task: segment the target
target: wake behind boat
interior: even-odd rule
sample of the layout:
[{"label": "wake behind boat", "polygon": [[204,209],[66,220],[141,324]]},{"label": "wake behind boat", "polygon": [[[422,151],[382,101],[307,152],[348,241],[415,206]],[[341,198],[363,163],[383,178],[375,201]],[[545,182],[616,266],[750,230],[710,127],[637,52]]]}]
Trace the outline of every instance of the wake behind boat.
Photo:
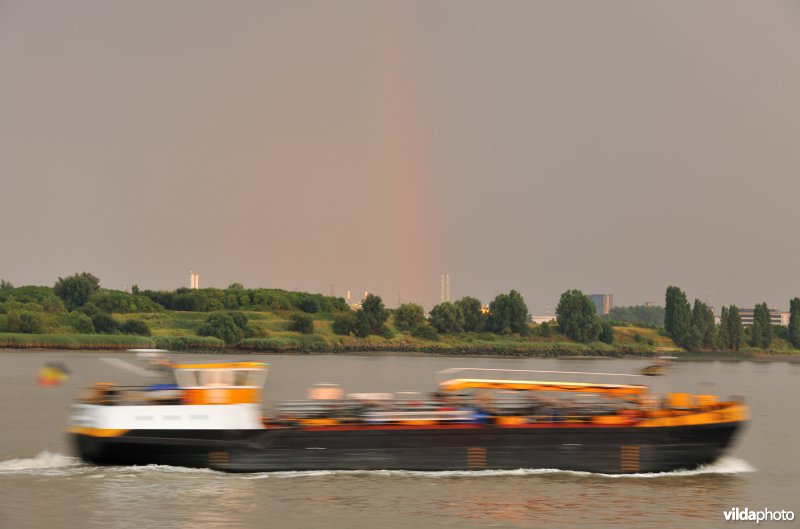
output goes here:
[{"label": "wake behind boat", "polygon": [[[619,474],[691,469],[718,460],[748,418],[748,407],[738,400],[719,401],[716,396],[670,393],[660,398],[644,385],[599,382],[612,377],[636,377],[641,375],[543,371],[457,368],[444,371],[438,391],[428,396],[410,392],[346,395],[338,385],[319,385],[311,389],[307,400],[280,402],[269,415],[261,411],[261,394],[269,365],[259,362],[161,362],[159,367],[174,374],[174,383],[127,388],[106,383],[95,384],[88,395],[73,406],[69,431],[80,457],[88,463],[110,465],[162,464],[239,472],[303,470],[505,470],[523,468],[546,468]],[[596,379],[590,382],[551,380],[564,377]]]}]

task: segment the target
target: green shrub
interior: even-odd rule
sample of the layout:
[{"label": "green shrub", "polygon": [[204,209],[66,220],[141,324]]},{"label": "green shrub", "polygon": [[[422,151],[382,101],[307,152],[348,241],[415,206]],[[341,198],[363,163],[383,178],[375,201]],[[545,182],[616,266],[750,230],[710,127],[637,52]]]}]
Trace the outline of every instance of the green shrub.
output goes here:
[{"label": "green shrub", "polygon": [[42,318],[40,314],[36,312],[26,311],[11,311],[6,313],[5,323],[6,329],[10,332],[14,333],[37,334],[42,332],[43,328]]},{"label": "green shrub", "polygon": [[551,336],[552,332],[551,326],[548,322],[544,322],[539,325],[538,330],[539,337],[548,338]]},{"label": "green shrub", "polygon": [[303,334],[313,334],[314,328],[313,319],[309,316],[305,314],[293,314],[290,319],[289,328],[290,331],[299,332]]},{"label": "green shrub", "polygon": [[132,335],[149,336],[151,335],[151,331],[147,323],[141,320],[132,319],[124,322],[120,327],[120,331],[124,334]]},{"label": "green shrub", "polygon": [[130,294],[122,291],[118,291],[101,289],[101,290],[91,295],[88,302],[95,304],[102,311],[108,313],[124,313],[147,312],[156,312],[164,309],[163,307],[145,296]]},{"label": "green shrub", "polygon": [[349,311],[335,315],[332,327],[333,332],[338,335],[346,335],[353,334],[357,323],[355,314]]},{"label": "green shrub", "polygon": [[198,329],[197,334],[201,336],[212,336],[221,339],[228,345],[236,344],[246,336],[248,331],[248,320],[245,314],[235,312],[214,312],[209,315],[204,323]]},{"label": "green shrub", "polygon": [[427,324],[423,324],[417,326],[412,329],[411,333],[413,337],[429,340],[439,340],[439,334],[433,326]]},{"label": "green shrub", "polygon": [[297,307],[304,312],[309,313],[316,313],[320,311],[320,304],[317,298],[311,295],[304,295],[299,298],[297,302]]},{"label": "green shrub", "polygon": [[417,327],[425,324],[425,316],[423,307],[417,304],[408,303],[400,305],[393,313],[395,327],[400,330],[405,331],[409,331]]},{"label": "green shrub", "polygon": [[48,313],[62,313],[66,311],[65,306],[62,300],[58,297],[53,294],[50,294],[41,301],[42,310]]},{"label": "green shrub", "polygon": [[77,333],[94,334],[96,331],[92,319],[92,318],[82,312],[75,311],[68,314],[67,322]]},{"label": "green shrub", "polygon": [[67,307],[71,309],[85,305],[91,296],[100,289],[99,279],[91,274],[84,272],[63,278],[58,278],[52,291],[64,301]]},{"label": "green shrub", "polygon": [[97,333],[104,334],[116,334],[120,329],[119,323],[107,314],[99,314],[91,318],[92,322]]},{"label": "green shrub", "polygon": [[613,343],[614,337],[613,332],[613,328],[609,322],[603,320],[600,324],[601,328],[598,338],[601,342],[608,344]]},{"label": "green shrub", "polygon": [[163,336],[153,337],[155,347],[163,349],[180,351],[195,350],[213,350],[225,348],[225,342],[215,337],[210,337],[188,336],[183,337]]}]

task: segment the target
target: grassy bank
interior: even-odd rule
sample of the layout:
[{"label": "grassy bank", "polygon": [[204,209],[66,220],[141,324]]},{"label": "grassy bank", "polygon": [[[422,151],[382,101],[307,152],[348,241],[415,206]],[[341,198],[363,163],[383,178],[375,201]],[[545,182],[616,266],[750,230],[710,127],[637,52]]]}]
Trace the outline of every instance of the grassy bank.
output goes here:
[{"label": "grassy bank", "polygon": [[[114,314],[113,318],[121,323],[132,318],[146,322],[153,334],[149,337],[137,336],[51,332],[43,334],[0,333],[0,348],[95,349],[161,348],[176,351],[197,351],[240,354],[253,353],[305,353],[338,354],[374,352],[395,353],[422,353],[435,355],[517,357],[643,357],[666,354],[695,359],[719,359],[800,358],[800,351],[794,350],[784,340],[776,340],[770,350],[747,349],[736,352],[717,351],[702,353],[689,353],[679,348],[657,329],[629,326],[614,327],[614,343],[610,345],[598,342],[589,344],[577,343],[554,330],[546,338],[534,332],[527,336],[486,333],[466,333],[455,335],[442,335],[436,340],[422,339],[398,330],[389,322],[394,335],[387,339],[375,335],[364,338],[335,335],[332,330],[332,314],[314,313],[314,333],[306,335],[289,331],[291,311],[246,312],[248,323],[259,337],[245,339],[235,346],[226,346],[221,339],[198,336],[197,331],[209,315],[202,312],[160,311],[148,313]],[[52,328],[57,326],[59,315],[54,315],[46,324]]]},{"label": "grassy bank", "polygon": [[59,349],[78,350],[146,348],[151,346],[152,342],[149,338],[140,336],[84,334],[40,334],[0,333],[0,348],[36,348]]}]

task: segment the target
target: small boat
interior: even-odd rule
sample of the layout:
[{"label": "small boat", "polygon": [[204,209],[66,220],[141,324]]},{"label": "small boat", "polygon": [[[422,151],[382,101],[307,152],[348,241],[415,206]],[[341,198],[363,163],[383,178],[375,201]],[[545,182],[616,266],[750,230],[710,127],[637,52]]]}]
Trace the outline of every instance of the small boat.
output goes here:
[{"label": "small boat", "polygon": [[718,460],[748,419],[748,407],[739,399],[719,400],[716,396],[673,393],[660,397],[641,384],[599,382],[595,379],[638,377],[643,375],[461,368],[445,370],[437,391],[429,395],[415,392],[347,394],[335,384],[313,387],[305,400],[279,402],[269,414],[262,411],[261,394],[269,364],[245,361],[241,362],[171,362],[174,383],[135,387],[98,383],[72,408],[69,431],[78,455],[87,463],[103,465],[136,465],[159,464],[212,469],[229,472],[254,472],[304,470],[417,470],[426,471],[543,468],[623,474],[692,468]]}]

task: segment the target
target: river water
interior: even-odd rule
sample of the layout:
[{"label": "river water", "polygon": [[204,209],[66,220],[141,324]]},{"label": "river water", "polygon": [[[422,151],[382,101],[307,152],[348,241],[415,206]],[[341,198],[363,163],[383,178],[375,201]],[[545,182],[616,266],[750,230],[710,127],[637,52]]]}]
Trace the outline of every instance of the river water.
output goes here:
[{"label": "river water", "polygon": [[[294,472],[235,475],[162,466],[132,467],[97,467],[83,464],[72,456],[64,431],[70,401],[94,381],[140,384],[136,376],[98,359],[102,357],[130,358],[131,353],[0,351],[0,411],[3,429],[0,435],[0,528],[101,528],[105,529],[154,528],[240,529],[261,527],[300,528],[433,528],[437,527],[484,528],[572,527],[601,528],[632,526],[641,528],[755,526],[754,522],[725,522],[722,511],[739,508],[800,511],[800,458],[795,447],[800,440],[800,364],[737,362],[677,362],[668,377],[646,379],[675,391],[706,392],[711,382],[720,396],[745,395],[754,418],[728,455],[710,467],[657,475],[611,476],[541,469],[465,472]],[[253,355],[246,357],[271,363],[264,399],[266,404],[278,399],[304,398],[308,386],[320,382],[338,382],[350,393],[435,389],[436,372],[449,366],[631,373],[644,366],[642,360],[472,359],[397,356]],[[62,386],[42,388],[34,382],[39,367],[48,360],[62,361],[73,373]],[[794,526],[799,522],[769,522],[767,526]],[[212,359],[208,356],[179,355],[187,359]]]}]

